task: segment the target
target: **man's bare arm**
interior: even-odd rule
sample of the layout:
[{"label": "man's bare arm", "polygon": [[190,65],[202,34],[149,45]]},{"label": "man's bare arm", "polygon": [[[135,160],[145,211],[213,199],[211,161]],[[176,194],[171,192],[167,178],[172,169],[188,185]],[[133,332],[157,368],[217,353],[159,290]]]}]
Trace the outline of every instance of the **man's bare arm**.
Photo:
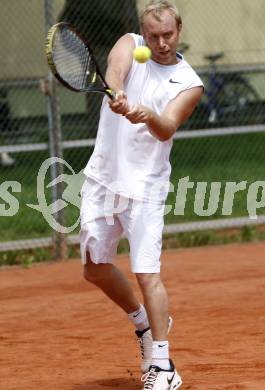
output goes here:
[{"label": "man's bare arm", "polygon": [[128,105],[127,98],[123,91],[124,87],[124,82],[129,72],[132,65],[133,59],[133,51],[135,47],[135,43],[132,37],[128,33],[118,40],[110,52],[108,58],[108,64],[106,74],[106,81],[115,92],[116,90],[116,99],[112,101],[112,100],[109,101],[109,105],[112,110],[116,113],[121,114],[125,114],[128,110]]},{"label": "man's bare arm", "polygon": [[176,130],[187,120],[194,110],[202,95],[203,91],[203,87],[194,87],[181,93],[174,99],[169,102],[160,116],[147,107],[140,105],[129,108],[131,109],[126,113],[126,117],[133,123],[146,123],[152,135],[161,141],[165,141],[172,137]]}]

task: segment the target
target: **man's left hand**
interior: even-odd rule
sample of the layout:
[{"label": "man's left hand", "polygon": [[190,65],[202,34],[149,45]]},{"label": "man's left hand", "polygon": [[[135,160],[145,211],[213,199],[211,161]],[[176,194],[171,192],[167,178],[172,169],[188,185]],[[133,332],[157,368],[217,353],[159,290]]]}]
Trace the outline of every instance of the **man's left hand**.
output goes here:
[{"label": "man's left hand", "polygon": [[130,122],[134,124],[141,123],[146,123],[149,118],[151,114],[151,110],[148,108],[142,105],[134,105],[136,106],[131,106],[125,115],[125,116]]}]

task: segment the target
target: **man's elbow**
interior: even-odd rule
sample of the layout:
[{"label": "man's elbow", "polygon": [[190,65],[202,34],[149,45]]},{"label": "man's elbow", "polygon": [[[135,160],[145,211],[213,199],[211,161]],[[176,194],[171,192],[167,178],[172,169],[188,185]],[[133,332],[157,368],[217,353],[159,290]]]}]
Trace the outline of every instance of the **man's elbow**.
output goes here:
[{"label": "man's elbow", "polygon": [[166,135],[161,136],[157,137],[160,142],[165,142],[169,140],[172,136]]},{"label": "man's elbow", "polygon": [[177,129],[175,127],[171,127],[171,128],[164,132],[165,133],[160,134],[159,139],[161,142],[165,142],[172,138],[172,137],[175,133]]},{"label": "man's elbow", "polygon": [[177,127],[176,123],[170,120],[171,121],[169,121],[162,123],[158,126],[152,126],[147,124],[149,130],[153,136],[159,140],[159,141],[164,142],[168,141],[174,134],[177,129],[178,125]]}]

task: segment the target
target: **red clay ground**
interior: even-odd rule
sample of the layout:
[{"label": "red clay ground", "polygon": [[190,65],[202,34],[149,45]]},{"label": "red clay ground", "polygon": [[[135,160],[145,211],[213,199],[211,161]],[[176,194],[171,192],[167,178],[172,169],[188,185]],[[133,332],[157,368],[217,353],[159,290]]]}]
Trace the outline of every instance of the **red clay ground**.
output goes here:
[{"label": "red clay ground", "polygon": [[[97,290],[83,280],[81,264],[77,261],[35,265],[31,269],[13,268],[0,270],[0,390],[92,390],[107,389],[130,390],[141,389],[138,351],[131,324],[127,323],[126,316]],[[265,390],[265,243],[250,244],[165,251],[163,255],[163,274],[170,296],[170,309],[175,321],[170,336],[172,356],[179,371],[183,377],[184,383],[181,389],[204,390],[224,389],[229,390]],[[120,256],[116,262],[127,273],[129,269],[127,256]]]}]

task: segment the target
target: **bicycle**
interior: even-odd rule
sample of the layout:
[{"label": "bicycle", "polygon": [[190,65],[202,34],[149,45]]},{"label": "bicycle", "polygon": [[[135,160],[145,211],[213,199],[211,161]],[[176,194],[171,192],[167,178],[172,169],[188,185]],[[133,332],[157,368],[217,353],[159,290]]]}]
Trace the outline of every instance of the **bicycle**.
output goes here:
[{"label": "bicycle", "polygon": [[[201,102],[196,111],[197,120],[203,123],[202,127],[206,127],[210,125],[215,126],[230,126],[234,124],[241,124],[246,122],[248,118],[249,108],[256,103],[262,101],[258,93],[245,77],[240,72],[226,72],[218,69],[216,62],[225,56],[223,52],[216,53],[203,56],[209,63],[209,68],[205,82],[205,93]],[[185,43],[181,45],[180,51],[183,53],[189,49],[189,45]]]},{"label": "bicycle", "polygon": [[224,53],[218,53],[207,55],[204,58],[209,61],[209,74],[205,92],[206,100],[204,103],[208,117],[208,122],[214,124],[218,122],[219,124],[232,122],[236,120],[242,121],[243,117],[245,117],[247,109],[250,103],[256,102],[260,100],[260,98],[257,92],[254,88],[242,74],[233,72],[226,73],[217,69],[216,62],[224,56]]}]

